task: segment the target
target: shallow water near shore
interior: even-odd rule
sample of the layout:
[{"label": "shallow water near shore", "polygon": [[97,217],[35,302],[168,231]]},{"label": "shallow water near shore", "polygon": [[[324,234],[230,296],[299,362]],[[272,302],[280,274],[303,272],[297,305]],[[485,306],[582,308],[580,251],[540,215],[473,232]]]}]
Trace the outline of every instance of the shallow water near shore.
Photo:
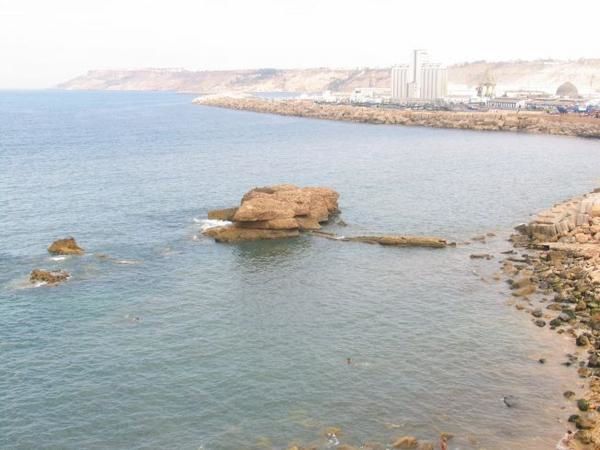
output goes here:
[{"label": "shallow water near shore", "polygon": [[[581,386],[574,369],[562,366],[572,341],[532,325],[530,317],[507,306],[510,294],[505,284],[491,280],[500,260],[470,260],[470,253],[494,253],[512,248],[506,240],[512,226],[554,203],[599,186],[600,142],[574,138],[367,125],[272,116],[191,105],[192,97],[166,93],[52,92],[0,92],[0,448],[179,448],[183,449],[284,448],[291,442],[328,444],[320,438],[326,426],[341,427],[340,442],[356,445],[366,441],[390,442],[395,436],[410,435],[435,441],[440,431],[454,433],[450,449],[547,449],[561,437],[569,412],[561,392]],[[337,234],[392,233],[436,235],[460,242],[489,231],[497,234],[486,242],[439,250],[389,248],[303,236],[293,240],[222,246],[197,235],[208,209],[233,206],[250,187],[281,182],[329,186],[341,192],[342,217],[349,227],[328,227]],[[29,288],[27,277],[32,268],[65,268],[73,277],[61,286]],[[51,258],[45,250],[53,239],[72,234],[87,251],[84,257]],[[501,400],[504,395],[515,395],[519,405],[508,409]]]}]

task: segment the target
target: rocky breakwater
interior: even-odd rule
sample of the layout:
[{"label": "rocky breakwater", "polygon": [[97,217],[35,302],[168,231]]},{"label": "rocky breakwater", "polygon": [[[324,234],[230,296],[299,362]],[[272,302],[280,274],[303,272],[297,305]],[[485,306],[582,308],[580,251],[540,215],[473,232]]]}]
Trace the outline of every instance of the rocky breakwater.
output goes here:
[{"label": "rocky breakwater", "polygon": [[531,223],[517,226],[519,233],[511,238],[515,246],[532,250],[521,258],[510,257],[503,262],[503,271],[510,276],[509,282],[515,296],[528,298],[535,293],[544,295],[539,307],[525,308],[532,314],[535,324],[541,327],[548,326],[559,333],[572,336],[580,352],[569,355],[565,365],[577,367],[579,376],[587,380],[587,394],[578,400],[571,391],[567,391],[564,396],[573,401],[573,413],[569,419],[577,430],[570,445],[574,449],[600,449],[600,189],[589,194],[566,201],[538,214]]},{"label": "rocky breakwater", "polygon": [[332,189],[321,187],[300,187],[288,184],[254,188],[242,196],[240,207],[209,211],[208,219],[228,221],[233,223],[205,229],[203,233],[213,238],[218,242],[235,242],[259,240],[289,238],[299,236],[300,231],[317,230],[321,228],[321,224],[328,221],[331,216],[339,212],[338,202],[339,194]]},{"label": "rocky breakwater", "polygon": [[195,99],[194,103],[202,105],[273,114],[333,120],[380,124],[417,126],[488,131],[509,131],[542,134],[567,135],[594,138],[600,138],[600,119],[587,116],[565,115],[553,115],[536,112],[514,112],[510,111],[488,112],[428,111],[375,107],[367,107],[344,104],[325,104],[307,100],[280,100],[251,97],[208,96]]}]

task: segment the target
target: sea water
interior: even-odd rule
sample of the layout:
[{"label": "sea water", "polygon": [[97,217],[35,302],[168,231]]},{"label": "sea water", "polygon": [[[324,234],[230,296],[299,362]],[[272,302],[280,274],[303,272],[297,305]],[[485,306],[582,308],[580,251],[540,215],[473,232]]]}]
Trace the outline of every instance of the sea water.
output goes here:
[{"label": "sea water", "polygon": [[[322,430],[339,426],[338,441],[351,446],[374,440],[386,445],[402,434],[436,442],[440,431],[454,434],[450,449],[550,449],[562,434],[572,406],[561,397],[564,390],[581,388],[574,369],[561,365],[572,348],[569,339],[535,327],[530,316],[506,305],[511,295],[505,283],[493,279],[512,227],[548,205],[599,186],[600,142],[575,138],[356,124],[257,114],[192,105],[192,96],[167,93],[0,91],[0,448],[49,448],[198,449],[285,448],[292,443],[332,446]],[[493,233],[486,241],[439,250],[390,248],[304,236],[290,240],[229,245],[217,244],[199,233],[209,209],[235,206],[248,188],[277,183],[332,187],[339,192],[344,228],[332,223],[327,229],[340,234],[388,233],[436,235],[461,243],[478,234]],[[54,239],[72,235],[87,252],[81,257],[52,258],[45,249]],[[67,270],[73,277],[56,287],[29,285],[28,274],[34,268]],[[517,397],[518,405],[508,409],[501,400],[506,395]],[[493,260],[471,260],[470,253],[496,254]]]}]

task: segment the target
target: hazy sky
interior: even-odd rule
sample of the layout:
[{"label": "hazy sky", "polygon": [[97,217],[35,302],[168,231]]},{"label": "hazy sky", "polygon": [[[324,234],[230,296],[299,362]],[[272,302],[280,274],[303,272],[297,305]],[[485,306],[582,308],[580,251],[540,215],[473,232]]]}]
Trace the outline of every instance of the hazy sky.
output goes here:
[{"label": "hazy sky", "polygon": [[495,1],[437,0],[167,0],[0,0],[0,88],[49,87],[94,68],[183,67],[189,69],[273,68],[386,66],[407,61],[411,48],[428,48],[436,60],[447,63],[484,59],[491,60],[515,59],[600,57],[600,45],[597,32],[600,25],[600,0],[501,0]]}]

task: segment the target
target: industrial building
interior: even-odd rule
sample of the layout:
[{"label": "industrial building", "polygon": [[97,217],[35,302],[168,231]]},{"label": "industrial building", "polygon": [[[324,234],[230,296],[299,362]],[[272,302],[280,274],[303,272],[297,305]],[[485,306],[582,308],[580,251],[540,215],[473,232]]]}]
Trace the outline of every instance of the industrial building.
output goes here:
[{"label": "industrial building", "polygon": [[407,65],[399,65],[392,68],[391,75],[391,84],[392,100],[397,101],[416,100],[420,99],[427,100],[436,100],[444,98],[447,94],[447,70],[441,64],[429,62],[429,55],[426,50],[418,49],[413,51],[413,55],[410,67]]}]

